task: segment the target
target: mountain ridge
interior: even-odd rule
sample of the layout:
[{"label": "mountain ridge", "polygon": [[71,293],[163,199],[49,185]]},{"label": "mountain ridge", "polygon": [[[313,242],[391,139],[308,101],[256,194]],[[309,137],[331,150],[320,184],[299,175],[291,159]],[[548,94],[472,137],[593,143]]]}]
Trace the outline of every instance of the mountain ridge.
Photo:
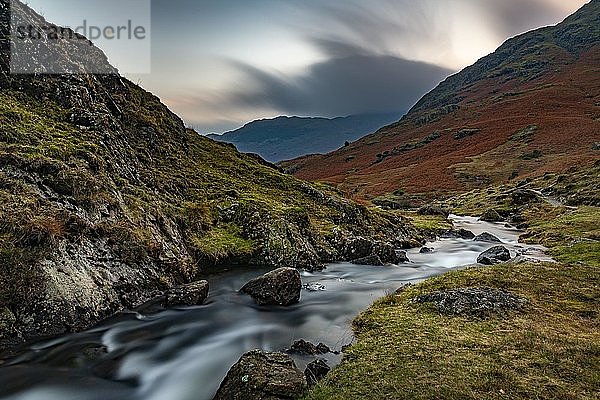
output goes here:
[{"label": "mountain ridge", "polygon": [[258,154],[269,161],[274,162],[290,159],[309,154],[324,153],[344,146],[345,142],[350,142],[375,131],[385,125],[398,119],[402,113],[385,113],[381,114],[369,114],[330,118],[316,117],[281,116],[273,118],[256,120],[246,124],[241,128],[218,135],[213,134],[207,135],[210,139],[234,144],[239,151]]},{"label": "mountain ridge", "polygon": [[[454,192],[565,169],[570,165],[580,163],[589,164],[598,157],[593,144],[600,141],[598,128],[600,113],[598,70],[600,63],[600,1],[593,0],[557,26],[538,29],[508,40],[496,51],[447,79],[426,95],[399,121],[355,142],[350,146],[322,156],[307,157],[283,163],[283,167],[302,179],[331,182],[355,198],[370,200],[399,189],[414,193]],[[530,126],[536,126],[527,137],[511,141]],[[499,153],[498,147],[504,150],[504,156]]]}]

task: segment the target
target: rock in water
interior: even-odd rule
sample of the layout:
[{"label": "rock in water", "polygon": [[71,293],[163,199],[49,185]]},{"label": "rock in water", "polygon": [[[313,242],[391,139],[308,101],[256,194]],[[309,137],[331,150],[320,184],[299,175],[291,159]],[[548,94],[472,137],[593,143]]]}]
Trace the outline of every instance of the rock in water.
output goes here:
[{"label": "rock in water", "polygon": [[324,379],[331,369],[327,364],[325,360],[321,359],[317,359],[307,365],[304,374],[308,383],[309,387],[316,385],[320,380]]},{"label": "rock in water", "polygon": [[403,263],[409,263],[410,261],[407,255],[407,252],[398,250],[396,252],[398,259],[398,264]]},{"label": "rock in water", "polygon": [[302,339],[295,341],[287,352],[291,354],[306,355],[311,355],[326,354],[332,351],[330,349],[326,344],[320,343],[315,346],[315,345]]},{"label": "rock in water", "polygon": [[372,255],[365,257],[361,258],[351,261],[352,264],[360,265],[379,266],[383,266],[384,264],[380,257],[376,255]]},{"label": "rock in water", "polygon": [[171,289],[166,293],[165,300],[165,306],[167,307],[200,305],[205,301],[208,296],[209,288],[209,284],[207,281],[203,280],[180,286]]},{"label": "rock in water", "polygon": [[305,290],[312,292],[322,291],[326,291],[327,289],[325,285],[321,283],[317,282],[313,282],[311,283],[305,284],[301,287]]},{"label": "rock in water", "polygon": [[426,254],[433,253],[434,251],[434,249],[429,247],[424,247],[420,249],[420,253],[422,254]]},{"label": "rock in water", "polygon": [[305,376],[296,366],[293,360],[287,354],[266,352],[261,350],[253,350],[243,355],[240,359],[229,371],[213,400],[288,400],[300,397],[307,388],[307,382]]},{"label": "rock in water", "polygon": [[299,302],[302,285],[301,279],[299,271],[293,268],[279,268],[246,283],[239,291],[252,296],[256,303],[260,305],[277,305],[288,306]]},{"label": "rock in water", "polygon": [[481,242],[496,243],[501,243],[501,240],[495,236],[487,232],[485,232],[481,234],[472,239],[475,241]]},{"label": "rock in water", "polygon": [[433,303],[440,314],[451,315],[465,315],[484,318],[497,314],[503,314],[513,310],[521,310],[528,301],[507,291],[483,287],[480,288],[460,288],[436,292],[416,297],[413,301],[417,303]]},{"label": "rock in water", "polygon": [[492,209],[488,209],[481,215],[480,219],[481,221],[490,222],[500,222],[503,220],[499,213],[496,210]]},{"label": "rock in water", "polygon": [[475,238],[475,234],[472,232],[468,230],[461,228],[462,229],[454,230],[450,230],[446,232],[441,235],[441,238],[450,239],[471,239]]},{"label": "rock in water", "polygon": [[507,261],[511,259],[510,251],[506,247],[502,246],[496,246],[480,254],[477,260],[477,263],[488,265],[492,265]]}]

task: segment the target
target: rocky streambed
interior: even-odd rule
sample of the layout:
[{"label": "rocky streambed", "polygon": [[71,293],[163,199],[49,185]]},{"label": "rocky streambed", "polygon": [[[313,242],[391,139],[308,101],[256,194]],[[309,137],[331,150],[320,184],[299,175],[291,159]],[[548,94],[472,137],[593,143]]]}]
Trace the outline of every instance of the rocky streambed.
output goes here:
[{"label": "rocky streambed", "polygon": [[245,352],[255,349],[278,351],[290,348],[295,341],[303,339],[322,344],[331,349],[331,353],[312,355],[295,352],[292,356],[301,370],[317,358],[324,358],[331,366],[340,361],[342,347],[352,342],[351,322],[354,316],[375,300],[407,283],[412,283],[475,263],[482,253],[500,245],[509,250],[511,256],[545,258],[540,248],[520,245],[518,239],[519,231],[500,224],[481,222],[474,218],[452,216],[457,227],[480,235],[486,232],[498,238],[502,242],[473,240],[469,235],[459,234],[427,244],[428,252],[415,249],[408,251],[409,263],[384,266],[366,266],[347,263],[333,264],[322,272],[302,273],[302,288],[300,302],[287,306],[259,305],[248,295],[239,293],[239,289],[249,281],[269,271],[237,268],[209,277],[210,293],[207,301],[201,306],[165,308],[155,306],[119,315],[88,331],[43,342],[21,349],[17,357],[0,361],[0,399],[38,400],[153,399],[159,400],[211,399],[229,370]]}]

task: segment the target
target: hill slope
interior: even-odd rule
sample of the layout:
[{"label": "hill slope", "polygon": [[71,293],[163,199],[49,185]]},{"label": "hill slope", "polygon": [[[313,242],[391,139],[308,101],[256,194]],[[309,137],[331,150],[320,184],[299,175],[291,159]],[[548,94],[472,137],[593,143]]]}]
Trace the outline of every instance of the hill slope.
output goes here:
[{"label": "hill slope", "polygon": [[542,28],[510,39],[495,52],[446,80],[419,101],[402,120],[335,152],[322,156],[306,157],[283,164],[299,178],[332,182],[357,198],[369,199],[401,188],[411,193],[450,192],[561,170],[575,164],[587,164],[600,156],[600,0],[593,0],[558,26]]},{"label": "hill slope", "polygon": [[282,117],[254,121],[236,130],[219,135],[208,135],[211,139],[234,144],[239,151],[258,154],[267,160],[273,162],[287,160],[308,154],[325,153],[342,147],[346,141],[351,142],[375,131],[383,126],[395,121],[401,116],[398,114],[384,114],[349,116],[330,119],[324,118]]},{"label": "hill slope", "polygon": [[[317,187],[280,173],[258,158],[239,153],[230,145],[217,143],[185,128],[183,123],[154,96],[116,74],[92,75],[82,73],[78,56],[110,68],[103,53],[85,41],[62,41],[58,51],[43,40],[33,43],[32,55],[54,51],[62,65],[70,65],[78,75],[13,75],[9,74],[8,0],[0,2],[0,344],[34,337],[81,330],[120,309],[134,307],[172,286],[196,280],[214,268],[239,265],[288,266],[318,269],[323,262],[352,258],[357,243],[374,252],[401,244],[413,234],[400,219],[351,203],[326,187]],[[19,17],[45,27],[46,21],[26,6],[21,6]]]}]

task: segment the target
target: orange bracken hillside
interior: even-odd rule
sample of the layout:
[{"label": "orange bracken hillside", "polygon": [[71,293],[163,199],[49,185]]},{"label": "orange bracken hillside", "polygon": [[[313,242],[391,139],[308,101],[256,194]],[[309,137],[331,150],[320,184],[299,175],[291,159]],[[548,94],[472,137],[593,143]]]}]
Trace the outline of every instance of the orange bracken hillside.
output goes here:
[{"label": "orange bracken hillside", "polygon": [[335,152],[326,155],[310,156],[281,164],[301,179],[333,182],[354,198],[367,200],[400,188],[410,193],[453,192],[500,182],[564,170],[571,166],[588,164],[600,158],[600,0],[594,0],[557,26],[539,29],[509,40],[495,52],[448,79],[427,95],[400,121]]}]

